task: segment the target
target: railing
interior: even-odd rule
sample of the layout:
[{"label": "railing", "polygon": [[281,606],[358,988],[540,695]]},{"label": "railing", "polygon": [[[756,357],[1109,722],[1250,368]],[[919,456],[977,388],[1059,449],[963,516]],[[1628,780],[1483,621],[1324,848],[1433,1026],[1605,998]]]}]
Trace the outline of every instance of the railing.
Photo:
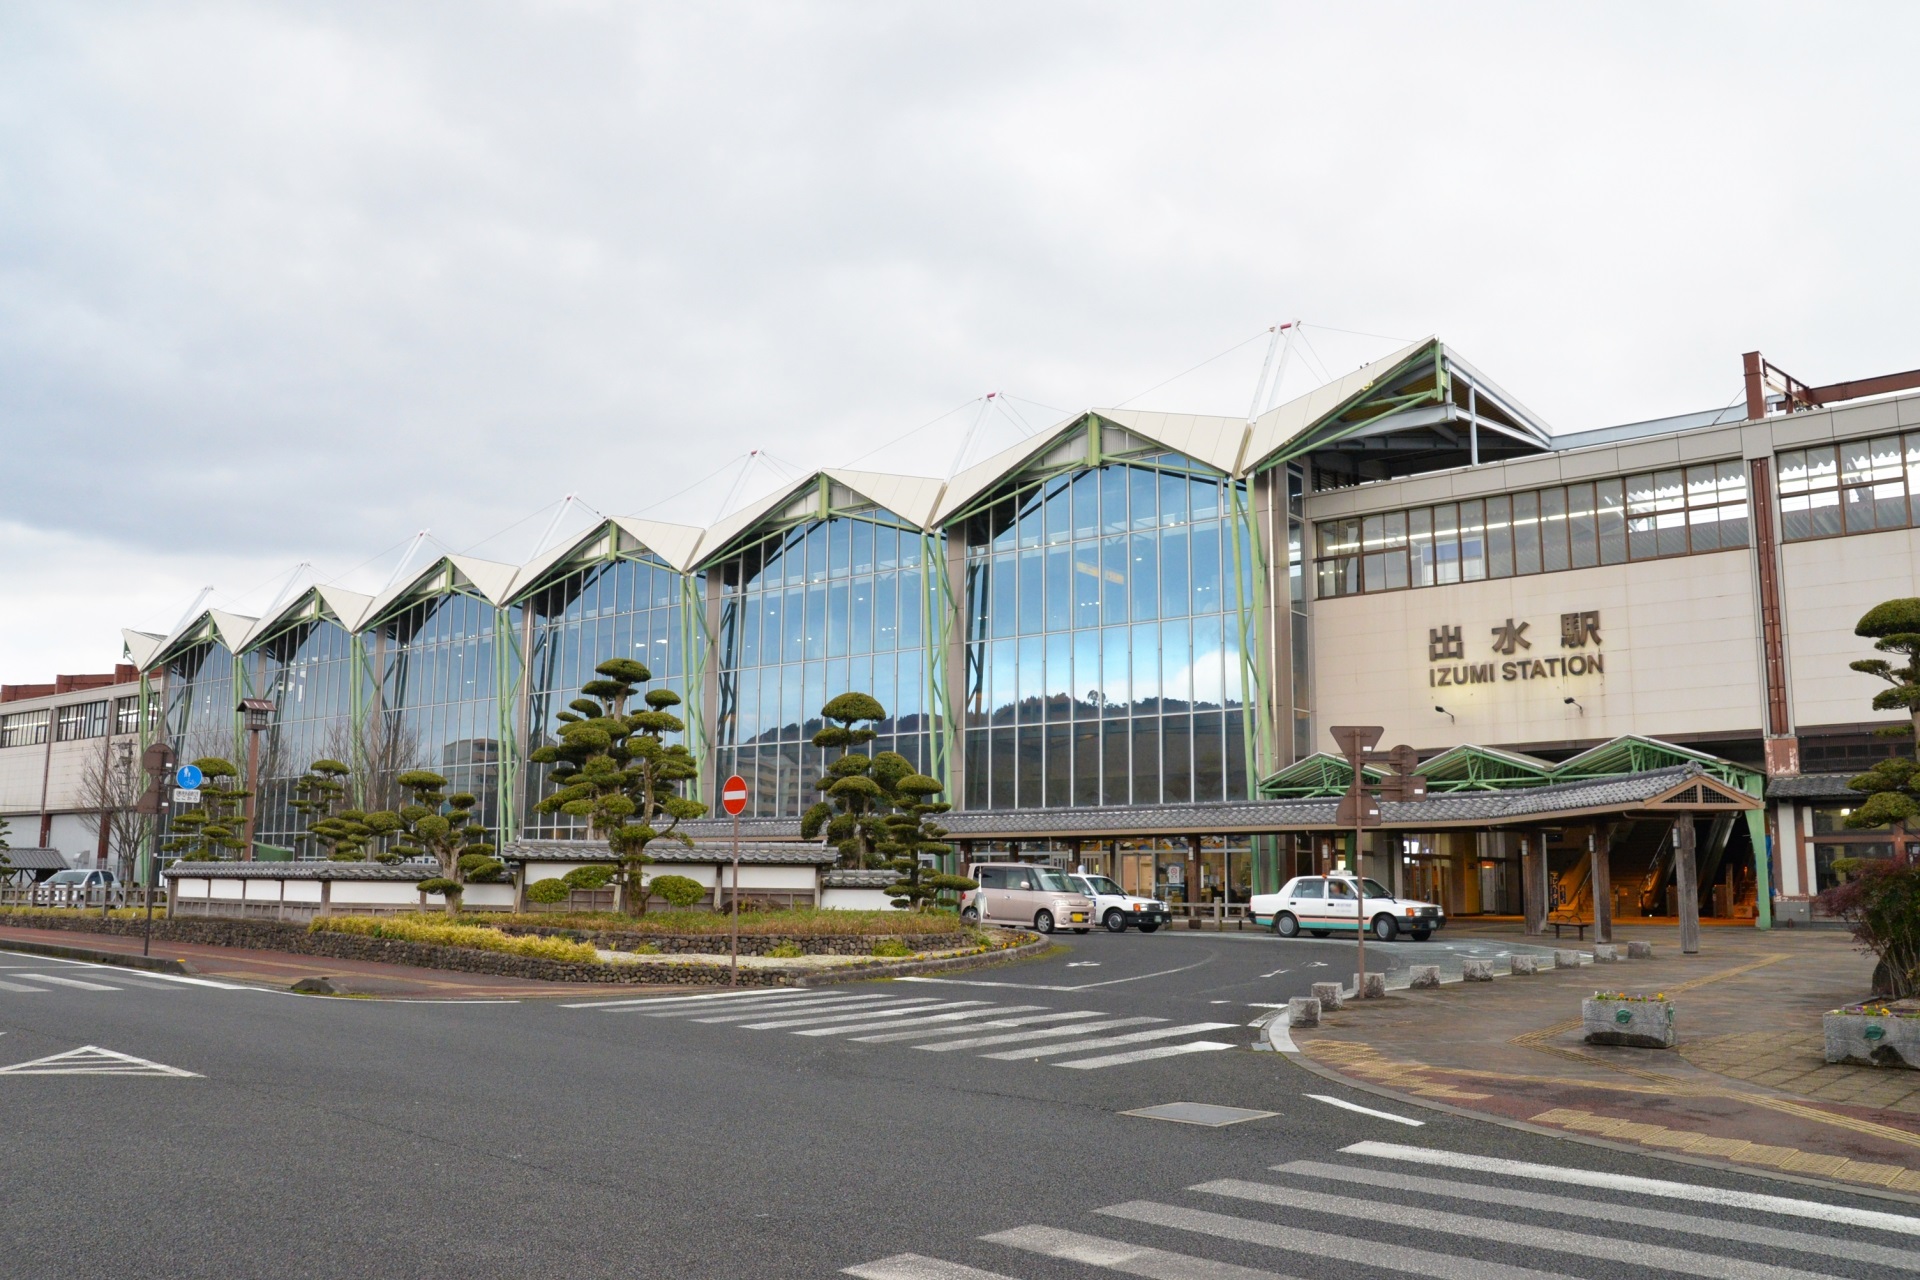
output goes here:
[{"label": "railing", "polygon": [[145,909],[150,892],[155,913],[165,913],[169,893],[164,889],[149,890],[143,887],[114,886],[85,888],[43,885],[0,887],[0,907],[46,907],[105,911],[126,908]]},{"label": "railing", "polygon": [[1213,902],[1190,904],[1172,903],[1169,908],[1180,928],[1180,921],[1189,929],[1242,930],[1251,927],[1258,928],[1246,903]]}]

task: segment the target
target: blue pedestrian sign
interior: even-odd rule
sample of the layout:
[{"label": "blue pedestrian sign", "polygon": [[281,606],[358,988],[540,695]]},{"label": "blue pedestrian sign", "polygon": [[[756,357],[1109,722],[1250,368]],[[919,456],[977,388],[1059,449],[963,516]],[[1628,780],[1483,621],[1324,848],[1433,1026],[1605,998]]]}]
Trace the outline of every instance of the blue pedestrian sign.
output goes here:
[{"label": "blue pedestrian sign", "polygon": [[203,784],[204,779],[202,771],[195,765],[188,764],[180,766],[175,775],[176,784],[180,789],[193,790],[198,789]]}]

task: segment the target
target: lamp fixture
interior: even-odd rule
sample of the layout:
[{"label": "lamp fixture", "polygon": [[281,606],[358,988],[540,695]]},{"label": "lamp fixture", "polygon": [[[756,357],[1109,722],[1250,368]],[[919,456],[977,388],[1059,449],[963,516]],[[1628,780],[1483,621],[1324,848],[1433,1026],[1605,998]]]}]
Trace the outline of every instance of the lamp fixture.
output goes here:
[{"label": "lamp fixture", "polygon": [[1445,715],[1449,718],[1450,722],[1457,723],[1456,717],[1445,708],[1439,705],[1435,705],[1434,709],[1436,713]]},{"label": "lamp fixture", "polygon": [[1566,696],[1563,700],[1563,704],[1575,706],[1583,716],[1585,712],[1584,706],[1579,703],[1573,696]]}]

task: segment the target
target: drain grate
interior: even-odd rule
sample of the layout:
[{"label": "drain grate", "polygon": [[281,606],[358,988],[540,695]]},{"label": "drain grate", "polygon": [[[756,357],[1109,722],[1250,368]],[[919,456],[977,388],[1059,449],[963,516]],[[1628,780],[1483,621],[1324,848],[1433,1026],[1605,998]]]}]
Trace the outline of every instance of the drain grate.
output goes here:
[{"label": "drain grate", "polygon": [[1219,1105],[1187,1102],[1175,1102],[1120,1113],[1126,1115],[1211,1127],[1220,1127],[1278,1115],[1274,1112]]}]

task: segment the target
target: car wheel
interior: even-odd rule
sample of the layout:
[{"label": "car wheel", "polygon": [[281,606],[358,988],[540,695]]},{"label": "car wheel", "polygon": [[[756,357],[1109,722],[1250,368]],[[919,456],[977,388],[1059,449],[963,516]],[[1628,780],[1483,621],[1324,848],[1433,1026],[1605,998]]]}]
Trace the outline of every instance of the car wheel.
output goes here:
[{"label": "car wheel", "polygon": [[1156,931],[1160,926],[1156,923],[1143,923],[1136,927],[1144,934],[1150,934]]},{"label": "car wheel", "polygon": [[969,924],[977,924],[979,920],[979,915],[978,910],[972,907],[968,907],[961,912],[961,917],[963,921]]},{"label": "car wheel", "polygon": [[1323,929],[1313,929],[1308,931],[1313,937],[1320,938],[1324,938],[1328,936],[1328,931]]},{"label": "car wheel", "polygon": [[1276,935],[1285,938],[1293,938],[1298,936],[1300,929],[1297,919],[1290,913],[1283,912],[1276,915],[1273,924],[1273,930]]},{"label": "car wheel", "polygon": [[1123,933],[1127,927],[1127,922],[1125,914],[1117,908],[1109,910],[1103,918],[1103,926],[1110,933]]},{"label": "car wheel", "polygon": [[1398,934],[1398,927],[1396,921],[1390,916],[1383,915],[1375,918],[1372,924],[1372,931],[1380,941],[1389,942],[1394,941]]},{"label": "car wheel", "polygon": [[1090,933],[1091,931],[1090,927],[1073,928],[1073,932],[1078,935],[1085,935]]},{"label": "car wheel", "polygon": [[1040,933],[1044,935],[1052,934],[1055,930],[1055,921],[1051,913],[1045,910],[1038,912],[1034,920],[1034,928]]},{"label": "car wheel", "polygon": [[1431,935],[1431,930],[1416,930],[1411,933],[1412,940],[1419,942],[1424,942],[1430,939]]}]

